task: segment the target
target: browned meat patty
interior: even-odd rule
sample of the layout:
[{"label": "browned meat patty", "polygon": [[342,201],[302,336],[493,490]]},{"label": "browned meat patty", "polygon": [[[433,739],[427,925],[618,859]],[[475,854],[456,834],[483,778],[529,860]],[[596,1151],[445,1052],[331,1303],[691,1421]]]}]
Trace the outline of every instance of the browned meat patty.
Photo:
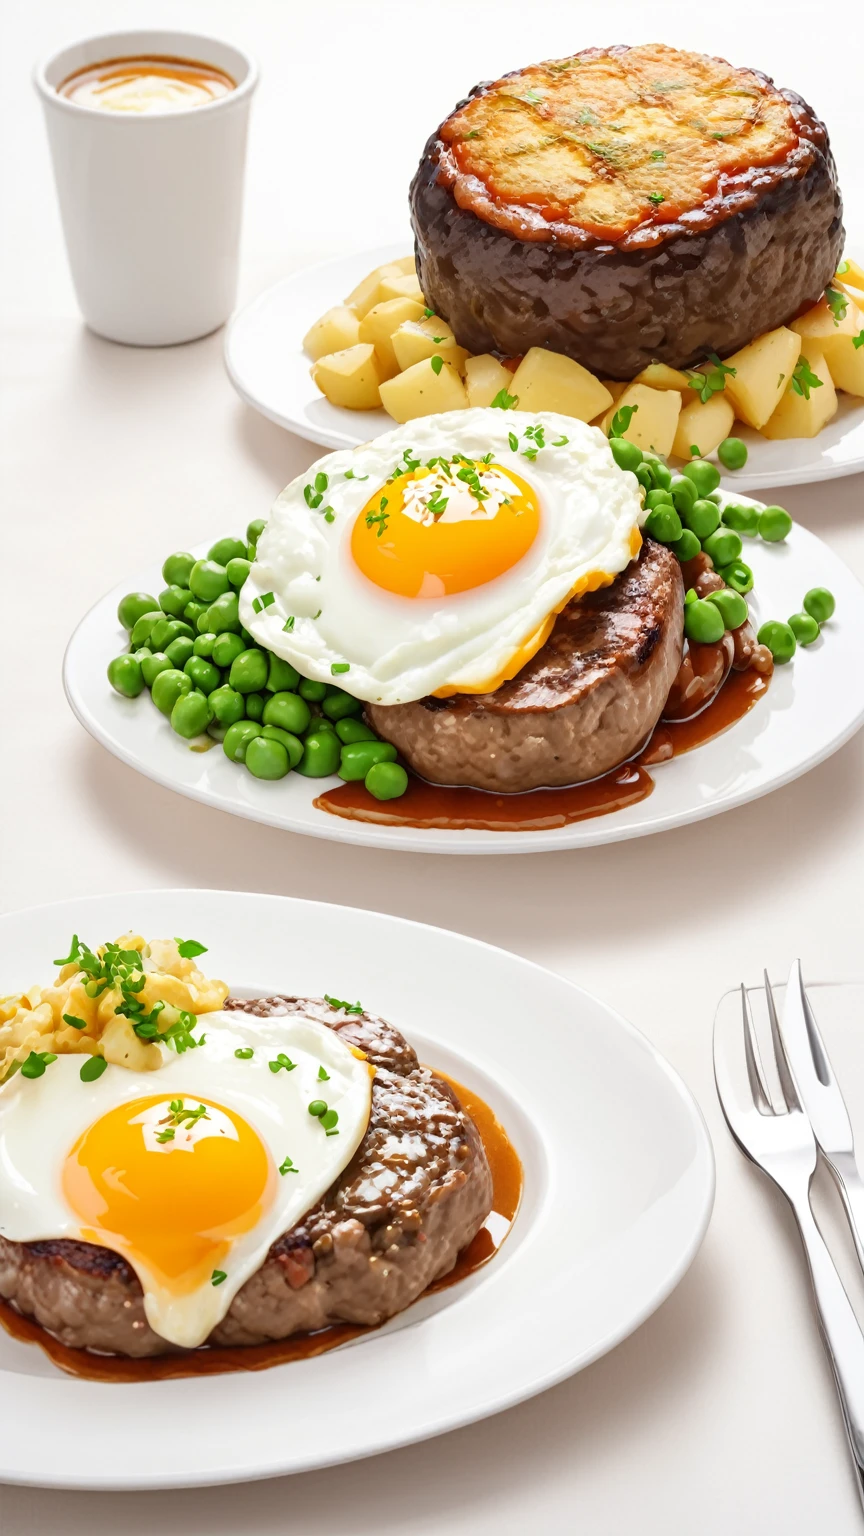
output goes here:
[{"label": "browned meat patty", "polygon": [[[316,1207],[273,1245],[262,1268],[241,1288],[209,1342],[220,1345],[252,1345],[341,1322],[377,1325],[411,1304],[433,1280],[450,1271],[459,1253],[482,1226],[492,1206],[491,1175],[479,1134],[448,1086],[419,1065],[414,1049],[392,1025],[371,1014],[349,1016],[319,1000],[277,996],[249,1001],[229,997],[224,1007],[267,1017],[303,1012],[329,1026],[349,1044],[362,1048],[376,1067],[369,1127],[352,1161]],[[141,1285],[130,1266],[113,1250],[65,1239],[18,1244],[0,1239],[0,1295],[70,1346],[141,1357],[174,1350],[150,1328],[144,1315]]]},{"label": "browned meat patty", "polygon": [[758,335],[786,322],[819,298],[843,251],[842,201],[826,129],[810,107],[792,91],[777,90],[766,75],[702,55],[650,45],[585,50],[569,59],[533,66],[476,87],[430,137],[409,193],[419,278],[428,302],[450,323],[460,344],[473,352],[517,356],[536,345],[564,353],[605,378],[629,379],[654,359],[683,369],[714,351],[725,357]]},{"label": "browned meat patty", "polygon": [[395,706],[367,705],[366,712],[373,729],[396,746],[414,771],[433,783],[469,786],[506,793],[587,781],[603,774],[635,753],[657,723],[683,655],[683,584],[678,560],[666,547],[647,537],[637,560],[607,588],[572,601],[559,616],[547,642],[515,678],[490,694],[432,698]]}]

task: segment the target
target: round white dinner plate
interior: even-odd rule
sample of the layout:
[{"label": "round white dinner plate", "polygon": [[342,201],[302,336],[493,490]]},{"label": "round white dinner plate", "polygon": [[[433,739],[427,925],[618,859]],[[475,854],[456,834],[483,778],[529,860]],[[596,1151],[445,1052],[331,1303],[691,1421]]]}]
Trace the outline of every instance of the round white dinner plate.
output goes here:
[{"label": "round white dinner plate", "polygon": [[[91,735],[127,764],[163,785],[212,807],[279,828],[363,846],[436,853],[531,853],[597,845],[675,828],[748,802],[798,777],[837,750],[864,722],[861,658],[864,653],[864,590],[841,560],[813,534],[796,524],[786,542],[778,546],[747,539],[744,556],[756,575],[750,610],[757,627],[765,618],[784,618],[800,610],[804,593],[814,585],[826,585],[837,598],[836,614],[814,645],[797,651],[792,663],[776,668],[767,695],[728,731],[703,746],[650,770],[656,786],[648,798],[625,809],[558,828],[539,831],[475,831],[402,827],[352,821],[314,808],[314,799],[339,779],[309,779],[294,773],[277,782],[258,781],[242,766],[229,761],[219,747],[198,753],[173,732],[146,694],[132,701],[113,692],[106,679],[107,662],[129,644],[116,616],[119,599],[131,589],[158,593],[163,584],[157,568],[139,569],[91,609],[72,636],[64,662],[64,686],[75,714]],[[214,527],[211,543],[231,529]],[[204,555],[209,543],[193,551]]]},{"label": "round white dinner plate", "polygon": [[361,910],[256,894],[177,890],[93,897],[0,917],[0,972],[4,991],[48,978],[73,929],[93,945],[133,928],[148,937],[190,933],[207,946],[206,969],[237,988],[352,996],[396,1023],[424,1060],[475,1090],[495,1109],[524,1165],[524,1195],[512,1229],[490,1264],[463,1283],[420,1301],[381,1330],[317,1358],[256,1372],[136,1384],[100,1383],[64,1377],[38,1348],[0,1333],[0,1481],[55,1487],[111,1489],[182,1487],[245,1480],[321,1467],[393,1449],[483,1418],[545,1390],[609,1350],[642,1322],[676,1286],[699,1248],[711,1211],[714,1188],[713,1152],[700,1112],[681,1080],[638,1031],[580,988],[522,958],[460,935]]},{"label": "round white dinner plate", "polygon": [[[322,313],[340,302],[372,268],[410,252],[411,240],[348,256],[297,272],[272,286],[233,317],[225,338],[225,360],[231,381],[242,398],[268,418],[304,438],[330,448],[354,447],[394,428],[393,420],[383,409],[359,412],[333,406],[322,396],[310,377],[311,360],[302,349],[302,338]],[[864,470],[864,401],[840,393],[838,413],[816,438],[770,441],[738,422],[734,431],[747,442],[749,457],[744,470],[727,476],[728,489],[755,492],[774,487],[819,481]]]}]

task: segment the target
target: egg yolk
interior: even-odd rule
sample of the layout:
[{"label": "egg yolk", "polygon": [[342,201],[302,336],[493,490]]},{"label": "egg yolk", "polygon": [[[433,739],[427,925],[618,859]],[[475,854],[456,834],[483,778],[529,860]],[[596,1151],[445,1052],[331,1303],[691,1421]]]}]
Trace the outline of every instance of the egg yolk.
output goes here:
[{"label": "egg yolk", "polygon": [[178,1100],[163,1096],[142,1098],[112,1109],[85,1131],[68,1154],[62,1172],[62,1189],[69,1205],[80,1221],[83,1239],[119,1250],[135,1266],[135,1259],[162,1287],[179,1296],[211,1281],[212,1273],[229,1251],[232,1240],[254,1226],[273,1199],[276,1181],[270,1153],[250,1125],[237,1112],[186,1094]]},{"label": "egg yolk", "polygon": [[[352,529],[351,552],[356,565],[375,586],[402,597],[440,598],[473,589],[490,582],[515,566],[531,548],[540,527],[540,508],[533,488],[510,468],[464,459],[450,462],[450,475],[439,485],[422,516],[417,515],[416,487],[434,473],[427,465],[399,475],[375,492],[360,512]],[[475,484],[504,485],[504,489],[477,500],[472,496],[470,478],[473,470],[480,478]]]}]

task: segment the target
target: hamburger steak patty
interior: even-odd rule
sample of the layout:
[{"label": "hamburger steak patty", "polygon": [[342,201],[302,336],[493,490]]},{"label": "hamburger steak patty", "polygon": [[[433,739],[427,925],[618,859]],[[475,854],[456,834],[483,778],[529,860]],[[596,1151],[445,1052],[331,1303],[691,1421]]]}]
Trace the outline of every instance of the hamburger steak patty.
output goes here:
[{"label": "hamburger steak patty", "polygon": [[547,641],[516,677],[489,694],[464,694],[392,706],[366,705],[366,714],[374,730],[396,746],[413,770],[432,783],[470,786],[505,793],[583,782],[598,777],[633,755],[654,729],[681,664],[683,648],[683,584],[679,561],[669,549],[647,536],[638,557],[610,586],[570,602],[558,617]]},{"label": "hamburger steak patty", "polygon": [[[228,997],[224,1008],[266,1017],[303,1013],[333,1029],[347,1044],[362,1049],[376,1068],[368,1129],[354,1157],[321,1201],[294,1228],[274,1242],[261,1269],[244,1284],[208,1342],[216,1345],[254,1345],[339,1322],[377,1325],[410,1305],[432,1281],[447,1273],[488,1216],[492,1199],[491,1175],[479,1133],[449,1087],[420,1065],[412,1047],[393,1026],[373,1014],[348,1015],[319,1000],[276,996],[250,1000]],[[69,1346],[138,1357],[175,1351],[146,1323],[141,1286],[132,1268],[113,1250],[79,1241],[57,1240],[17,1243],[0,1239],[0,1295]]]}]

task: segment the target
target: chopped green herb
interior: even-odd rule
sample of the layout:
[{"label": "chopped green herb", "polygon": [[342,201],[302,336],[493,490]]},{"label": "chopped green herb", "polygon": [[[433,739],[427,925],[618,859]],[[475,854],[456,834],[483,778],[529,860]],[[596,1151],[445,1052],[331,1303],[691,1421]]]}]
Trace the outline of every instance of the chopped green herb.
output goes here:
[{"label": "chopped green herb", "polygon": [[794,369],[790,387],[793,391],[807,400],[810,398],[810,390],[822,386],[822,381],[812,370],[806,357],[802,356]]},{"label": "chopped green herb", "polygon": [[481,135],[480,130],[472,129],[464,135],[464,139],[472,139],[479,138]]},{"label": "chopped green herb", "polygon": [[701,451],[697,445],[691,443],[690,448],[691,457],[700,458],[702,457]]},{"label": "chopped green herb", "polygon": [[526,457],[529,461],[533,462],[536,460],[538,451],[536,447],[523,450],[522,456]]},{"label": "chopped green herb", "polygon": [[611,424],[610,437],[622,437],[629,427],[633,417],[639,410],[638,404],[631,406],[624,406],[615,412]]},{"label": "chopped green herb", "polygon": [[323,610],[319,609],[315,615],[313,616],[315,621],[316,620],[320,617]]},{"label": "chopped green herb", "polygon": [[78,960],[81,947],[79,939],[77,934],[73,934],[70,948],[70,952],[67,957],[56,959],[52,962],[55,966],[60,967]]},{"label": "chopped green herb", "polygon": [[87,1026],[85,1021],[71,1014],[62,1014],[63,1021],[68,1025],[78,1030],[84,1030]]},{"label": "chopped green herb", "polygon": [[845,275],[849,270],[850,265],[849,260],[844,258],[840,263],[836,271],[835,275],[839,277]]},{"label": "chopped green herb", "polygon": [[332,1109],[329,1109],[320,1117],[321,1123],[326,1131],[332,1131],[338,1122],[338,1115],[336,1111]]},{"label": "chopped green herb", "polygon": [[315,1118],[319,1118],[325,1115],[328,1110],[328,1106],[324,1100],[317,1099],[310,1102],[307,1107],[309,1115]]},{"label": "chopped green herb", "polygon": [[108,1063],[104,1057],[92,1055],[82,1064],[79,1075],[81,1082],[91,1082],[97,1080],[107,1068]]},{"label": "chopped green herb", "polygon": [[435,355],[430,359],[430,363],[432,370],[436,375],[440,375],[443,367],[443,360],[439,355]]},{"label": "chopped green herb", "polygon": [[164,1131],[156,1135],[157,1142],[163,1144],[175,1139],[175,1131],[173,1128],[169,1128]]},{"label": "chopped green herb", "polygon": [[227,1273],[218,1269],[214,1269],[211,1278],[211,1283],[214,1287],[219,1285],[224,1282],[227,1277]]},{"label": "chopped green herb", "polygon": [[324,994],[324,999],[331,1008],[344,1011],[349,1014],[361,1015],[364,1011],[363,1006],[359,1001],[352,1004],[346,1001],[338,999],[327,994]]},{"label": "chopped green herb", "polygon": [[346,663],[333,663],[331,666],[331,675],[338,675],[347,673],[350,669],[350,664]]},{"label": "chopped green herb", "polygon": [[665,195],[659,192],[653,192],[648,194],[648,200],[655,206],[661,205],[665,200]]},{"label": "chopped green herb", "polygon": [[285,1053],[278,1053],[276,1059],[268,1062],[268,1066],[271,1072],[275,1074],[283,1069],[289,1072],[295,1069],[296,1065]]},{"label": "chopped green herb", "polygon": [[509,446],[514,453],[518,451],[519,443],[518,438],[514,433],[510,432],[508,435]]},{"label": "chopped green herb", "polygon": [[353,470],[350,469],[344,473],[344,479],[355,479],[359,482],[365,481],[369,478],[368,474],[361,476],[356,475]]},{"label": "chopped green herb", "polygon": [[311,509],[315,509],[320,506],[323,499],[323,493],[316,494],[311,485],[307,484],[304,488],[304,498],[307,504]]},{"label": "chopped green herb", "polygon": [[324,520],[329,524],[333,523],[335,520],[335,514],[332,509],[329,507],[323,511]]},{"label": "chopped green herb", "polygon": [[250,1047],[246,1047],[242,1048],[237,1048],[234,1053],[236,1059],[247,1060],[252,1058],[254,1054],[254,1049]]},{"label": "chopped green herb", "polygon": [[178,952],[181,958],[187,959],[191,959],[208,952],[207,947],[194,940],[182,940],[175,938],[178,948]]},{"label": "chopped green herb", "polygon": [[857,350],[864,345],[864,329],[863,329],[854,337],[852,339],[853,348]]},{"label": "chopped green herb", "polygon": [[661,162],[665,160],[666,156],[665,151],[657,149],[659,150],[653,150],[650,155],[650,160],[653,162]]},{"label": "chopped green herb", "polygon": [[712,365],[710,368],[704,367],[700,370],[689,374],[689,383],[691,388],[698,392],[701,401],[706,404],[713,395],[725,389],[725,381],[727,376],[735,376],[737,370],[722,363],[716,353],[709,353],[709,359]]},{"label": "chopped green herb", "polygon": [[491,402],[490,408],[513,409],[517,408],[519,400],[518,396],[508,394],[507,389],[502,387]]},{"label": "chopped green herb", "polygon": [[278,1170],[281,1176],[290,1173],[298,1174],[299,1170],[294,1165],[292,1158],[290,1156],[286,1156]]},{"label": "chopped green herb", "polygon": [[323,472],[317,472],[314,483],[316,492],[323,492],[328,489],[329,481],[327,474]]},{"label": "chopped green herb", "polygon": [[569,444],[569,437],[562,435],[561,437],[553,441],[552,446],[557,447],[563,446]]},{"label": "chopped green herb", "polygon": [[424,310],[424,318],[431,318],[436,317],[436,313],[434,309],[427,307]]},{"label": "chopped green herb", "polygon": [[328,1081],[330,1078],[323,1065],[319,1065],[318,1073],[317,1075],[319,1081]]},{"label": "chopped green herb", "polygon": [[839,326],[840,322],[844,319],[848,308],[848,299],[845,294],[829,286],[825,292],[825,300],[832,313],[835,327]]},{"label": "chopped green herb", "polygon": [[28,1056],[22,1063],[20,1069],[21,1075],[29,1079],[35,1079],[43,1076],[47,1066],[57,1060],[56,1054],[49,1052],[38,1052],[31,1050]]},{"label": "chopped green herb", "polygon": [[431,512],[436,519],[444,513],[448,504],[449,497],[442,496],[440,492],[436,491],[432,498],[426,504],[427,511]]},{"label": "chopped green herb", "polygon": [[290,615],[283,626],[283,632],[290,632],[294,630],[295,624],[295,617]]}]

